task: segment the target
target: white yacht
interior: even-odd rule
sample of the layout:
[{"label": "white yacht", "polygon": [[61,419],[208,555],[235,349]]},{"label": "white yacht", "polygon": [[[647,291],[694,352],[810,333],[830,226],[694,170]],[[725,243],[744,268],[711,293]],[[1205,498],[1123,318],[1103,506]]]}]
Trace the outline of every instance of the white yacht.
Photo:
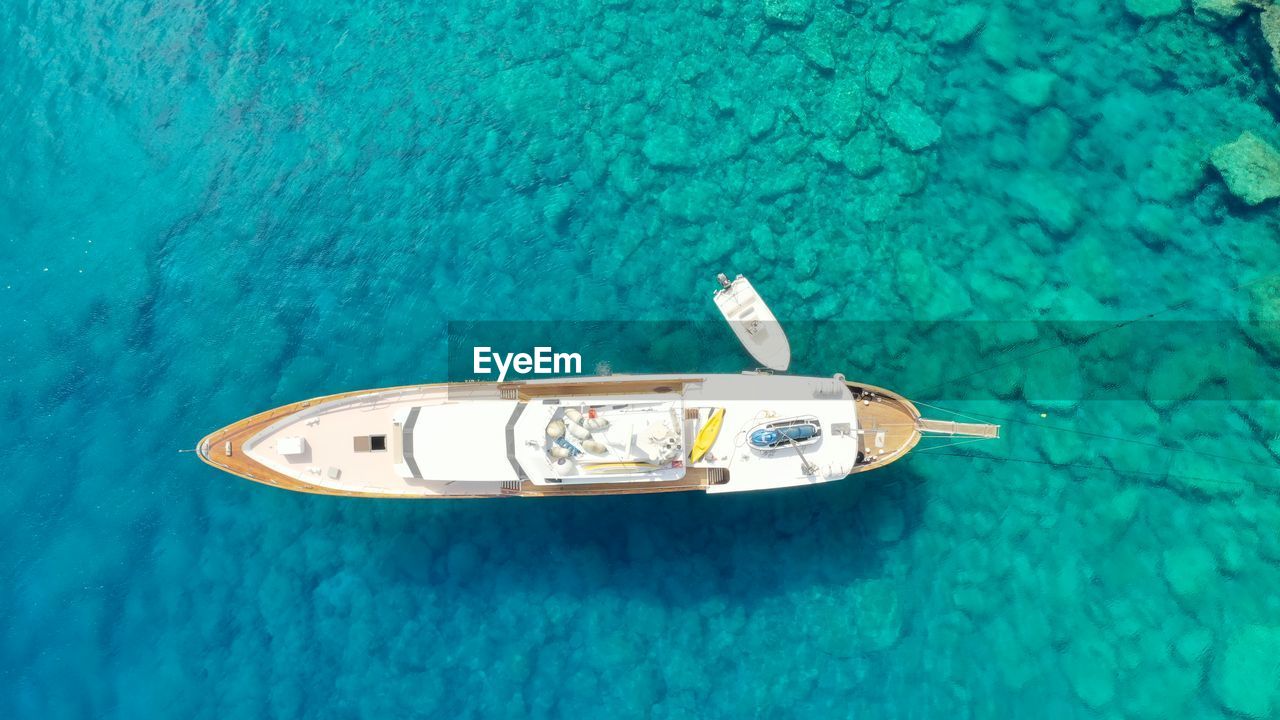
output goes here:
[{"label": "white yacht", "polygon": [[611,376],[491,383],[433,384],[344,393],[295,403],[239,421],[202,439],[196,449],[206,463],[248,479],[289,490],[347,496],[411,498],[446,498],[622,494],[677,491],[738,492],[824,483],[881,467],[900,459],[927,433],[985,438],[999,437],[999,426],[925,420],[909,400],[885,389],[834,377],[779,376],[762,371],[739,374]]}]

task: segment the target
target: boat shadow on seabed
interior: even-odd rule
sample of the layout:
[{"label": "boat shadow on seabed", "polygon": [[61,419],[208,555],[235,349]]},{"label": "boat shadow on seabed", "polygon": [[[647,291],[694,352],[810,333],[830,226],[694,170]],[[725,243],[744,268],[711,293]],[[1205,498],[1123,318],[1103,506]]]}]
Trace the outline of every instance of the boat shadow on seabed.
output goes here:
[{"label": "boat shadow on seabed", "polygon": [[729,593],[743,599],[767,597],[803,586],[839,587],[884,574],[883,551],[908,541],[919,525],[925,500],[924,478],[906,466],[887,468],[876,474],[816,486],[722,496],[693,493],[553,499],[513,503],[346,503],[345,513],[367,511],[380,517],[361,522],[382,527],[383,551],[399,572],[426,586],[453,586],[457,583],[458,565],[449,558],[466,557],[477,567],[473,584],[526,588],[533,596],[604,585],[630,598],[660,597],[664,603],[679,601],[697,602]]}]

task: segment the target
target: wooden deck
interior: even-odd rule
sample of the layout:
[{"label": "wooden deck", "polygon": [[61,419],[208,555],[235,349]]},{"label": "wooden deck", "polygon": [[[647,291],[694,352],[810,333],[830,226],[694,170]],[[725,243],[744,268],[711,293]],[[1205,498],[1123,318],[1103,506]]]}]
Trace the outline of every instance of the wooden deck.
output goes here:
[{"label": "wooden deck", "polygon": [[903,396],[883,388],[867,384],[847,382],[857,404],[860,439],[860,463],[853,469],[853,473],[865,472],[883,467],[903,457],[918,443],[921,437],[921,416],[917,408]]}]

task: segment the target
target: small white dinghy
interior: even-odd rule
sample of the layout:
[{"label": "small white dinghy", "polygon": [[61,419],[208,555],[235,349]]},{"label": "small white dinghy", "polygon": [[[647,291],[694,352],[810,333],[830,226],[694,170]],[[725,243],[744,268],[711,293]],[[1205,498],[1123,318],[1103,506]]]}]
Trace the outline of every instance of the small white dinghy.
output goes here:
[{"label": "small white dinghy", "polygon": [[731,283],[722,272],[717,277],[723,287],[714,294],[715,303],[743,345],[756,361],[765,367],[777,371],[784,371],[790,366],[791,352],[789,342],[776,318],[748,280],[740,274]]}]

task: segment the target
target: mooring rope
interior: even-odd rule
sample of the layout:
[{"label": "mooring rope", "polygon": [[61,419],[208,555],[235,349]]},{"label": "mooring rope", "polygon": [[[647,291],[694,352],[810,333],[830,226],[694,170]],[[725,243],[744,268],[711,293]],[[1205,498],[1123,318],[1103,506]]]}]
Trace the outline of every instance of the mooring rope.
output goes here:
[{"label": "mooring rope", "polygon": [[1008,417],[977,413],[981,417],[925,403],[919,402],[915,404],[943,412],[948,412],[964,418],[981,421],[995,420],[1024,425],[1088,437],[1132,444],[1174,453],[1192,453],[1198,456],[1246,465],[1251,465],[1273,471],[1280,470],[1280,465],[1244,459],[1228,455],[1203,451],[1184,447],[1176,447],[1161,443],[1148,441],[1135,438],[1088,431]]},{"label": "mooring rope", "polygon": [[[1003,367],[1022,362],[1030,358],[1066,347],[1083,345],[1100,336],[1142,321],[1146,321],[1173,311],[1185,308],[1193,302],[1194,298],[1187,298],[1180,302],[1150,313],[1134,318],[1118,322],[1076,339],[1068,340],[1057,345],[1039,349],[963,375],[952,378],[921,390],[913,395],[925,395],[935,390]],[[1229,288],[1227,292],[1233,293],[1248,287],[1270,280],[1280,278],[1280,272],[1275,272]]]},{"label": "mooring rope", "polygon": [[[1280,471],[1280,465],[1184,447],[1175,447],[1164,443],[1073,428],[1063,426],[977,412],[965,413],[914,400],[917,405],[978,422],[1000,421],[1093,438],[1144,446],[1173,454],[1192,453],[1197,456],[1226,462],[1259,467],[1271,472]],[[923,390],[921,395],[999,368],[1022,362],[1039,355],[1067,347],[1083,345],[1104,334],[1187,307],[1194,301],[1191,297],[1180,302],[1136,318],[1114,323],[1082,337],[1025,353],[1007,360],[945,381]],[[1181,478],[1203,483],[1215,483],[1237,485],[1249,485],[1274,489],[1280,486],[1264,483],[1205,478],[1173,473],[1118,469],[1114,467],[1071,463],[1056,463],[1043,460],[962,453],[942,453],[926,447],[920,454],[974,458],[984,458],[997,461],[1030,463],[1059,467],[1074,467],[1123,474]],[[1275,272],[1236,285],[1227,292],[1237,292],[1248,287],[1280,278],[1280,272]]]},{"label": "mooring rope", "polygon": [[[954,441],[937,445],[926,446],[919,454],[927,454],[934,450],[977,442],[988,441],[999,439],[990,437],[980,437]],[[928,439],[946,437],[945,435],[922,434],[921,440]]]},{"label": "mooring rope", "polygon": [[977,455],[969,453],[932,453],[928,451],[923,451],[917,454],[944,457],[959,457],[971,460],[988,460],[1002,462],[1012,462],[1043,465],[1056,468],[1078,468],[1112,473],[1122,475],[1140,475],[1158,478],[1177,478],[1202,483],[1210,483],[1241,487],[1256,487],[1271,490],[1280,489],[1280,485],[1269,483],[1260,483],[1218,478],[1208,478],[1177,473],[1121,469],[1109,466],[1091,465],[1080,463],[1059,463],[1039,459]]}]

